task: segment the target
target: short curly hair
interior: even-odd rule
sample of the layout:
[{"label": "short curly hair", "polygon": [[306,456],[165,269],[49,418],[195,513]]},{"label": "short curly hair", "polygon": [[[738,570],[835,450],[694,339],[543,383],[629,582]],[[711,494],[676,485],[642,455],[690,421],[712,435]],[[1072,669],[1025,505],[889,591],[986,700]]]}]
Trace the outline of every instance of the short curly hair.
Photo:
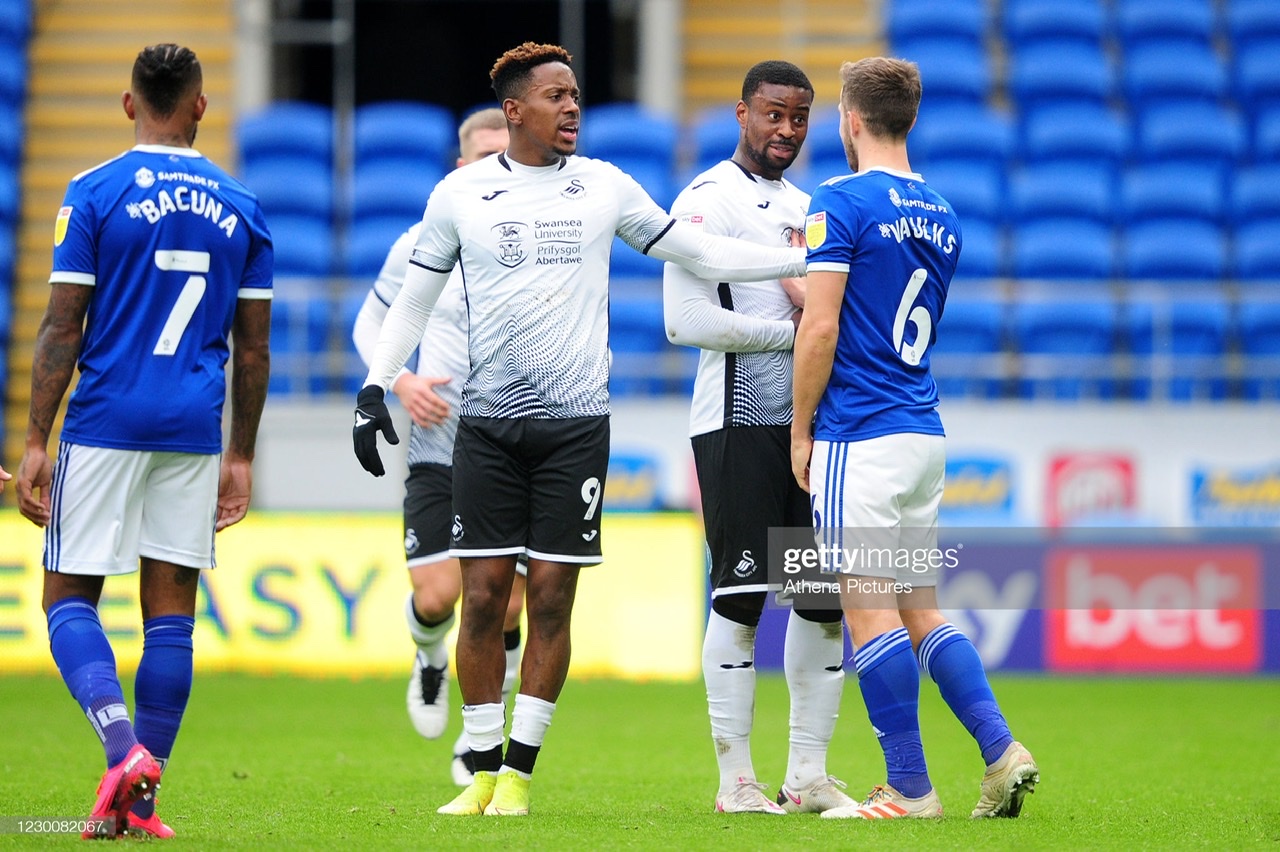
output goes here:
[{"label": "short curly hair", "polygon": [[517,98],[523,95],[526,89],[533,69],[540,65],[553,62],[559,62],[569,65],[573,58],[564,47],[557,45],[526,42],[507,51],[498,58],[490,72],[491,85],[500,101],[504,101],[508,98]]}]

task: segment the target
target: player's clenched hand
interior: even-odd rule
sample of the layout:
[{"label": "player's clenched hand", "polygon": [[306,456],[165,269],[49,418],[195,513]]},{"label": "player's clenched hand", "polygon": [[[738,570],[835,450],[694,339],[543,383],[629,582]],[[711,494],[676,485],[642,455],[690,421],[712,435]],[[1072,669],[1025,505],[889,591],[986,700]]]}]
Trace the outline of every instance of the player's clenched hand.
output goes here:
[{"label": "player's clenched hand", "polygon": [[[805,307],[806,285],[806,277],[786,278],[780,279],[780,283],[794,306],[801,310]],[[804,229],[797,228],[791,230],[789,242],[792,247],[806,247]]]},{"label": "player's clenched hand", "polygon": [[363,388],[358,394],[353,431],[353,440],[355,453],[363,468],[375,476],[384,476],[385,470],[377,449],[377,433],[381,432],[390,444],[398,444],[399,442],[389,411],[384,401],[384,390],[375,384]]},{"label": "player's clenched hand", "polygon": [[424,428],[441,424],[449,417],[450,405],[435,392],[436,386],[450,383],[450,378],[446,376],[431,377],[405,373],[397,379],[392,389],[416,425]]},{"label": "player's clenched hand", "polygon": [[0,466],[0,492],[2,492],[4,488],[4,482],[12,479],[12,475],[8,473]]},{"label": "player's clenched hand", "polygon": [[18,467],[16,487],[19,512],[37,526],[44,527],[49,523],[51,497],[52,463],[44,448],[29,445]]},{"label": "player's clenched hand", "polygon": [[809,466],[812,453],[813,443],[812,437],[807,435],[798,435],[793,433],[791,439],[791,461],[793,474],[799,484],[805,492],[810,492],[809,475]]}]

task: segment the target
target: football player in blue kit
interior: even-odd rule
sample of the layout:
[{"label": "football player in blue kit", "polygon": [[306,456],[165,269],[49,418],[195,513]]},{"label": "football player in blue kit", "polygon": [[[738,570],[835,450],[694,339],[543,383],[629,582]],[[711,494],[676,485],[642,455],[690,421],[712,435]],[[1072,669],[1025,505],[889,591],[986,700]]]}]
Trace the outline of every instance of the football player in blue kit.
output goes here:
[{"label": "football player in blue kit", "polygon": [[[192,148],[206,106],[200,63],[191,49],[160,43],[138,53],[122,104],[135,129],[136,147],[72,178],[56,220],[50,298],[35,344],[29,427],[16,482],[20,512],[45,530],[43,599],[52,654],[65,682],[103,744],[107,764],[85,836],[137,833],[167,838],[174,834],[156,815],[154,795],[183,717],[192,684],[192,634],[200,569],[215,567],[214,533],[243,519],[249,506],[255,441],[268,383],[273,250],[256,196]],[[135,683],[136,724],[131,722],[114,661],[97,609],[105,577],[139,571],[144,643]],[[76,368],[81,376],[68,404],[55,463],[46,452],[56,415]],[[230,438],[223,448],[223,410],[228,359],[233,361]]]},{"label": "football player in blue kit", "polygon": [[856,650],[854,664],[870,719],[885,755],[888,777],[863,803],[824,811],[823,818],[941,817],[943,811],[926,769],[918,720],[920,666],[936,681],[944,700],[977,741],[987,767],[973,817],[1016,816],[1040,777],[1032,755],[1011,736],[972,641],[942,617],[937,604],[937,523],[945,466],[944,434],[928,356],[962,244],[960,227],[948,203],[909,167],[906,138],[916,119],[922,89],[915,64],[876,56],[841,68],[840,133],[853,174],[828,180],[814,191],[805,225],[809,252],[806,302],[794,348],[792,467],[797,481],[810,492],[815,530],[823,552],[849,554],[846,563],[829,566],[841,574],[842,604]]}]

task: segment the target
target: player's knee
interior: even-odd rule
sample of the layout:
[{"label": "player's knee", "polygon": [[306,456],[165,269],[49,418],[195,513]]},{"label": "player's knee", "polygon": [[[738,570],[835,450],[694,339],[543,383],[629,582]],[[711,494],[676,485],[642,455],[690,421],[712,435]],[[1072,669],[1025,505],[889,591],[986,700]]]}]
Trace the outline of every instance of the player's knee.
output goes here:
[{"label": "player's knee", "polygon": [[765,600],[765,592],[753,592],[751,593],[729,594],[720,595],[712,599],[712,610],[722,617],[737,624],[753,628],[758,626],[762,613]]},{"label": "player's knee", "polygon": [[429,623],[438,623],[446,619],[453,610],[457,602],[457,595],[451,594],[449,590],[445,590],[429,587],[414,588],[414,608],[420,618]]}]

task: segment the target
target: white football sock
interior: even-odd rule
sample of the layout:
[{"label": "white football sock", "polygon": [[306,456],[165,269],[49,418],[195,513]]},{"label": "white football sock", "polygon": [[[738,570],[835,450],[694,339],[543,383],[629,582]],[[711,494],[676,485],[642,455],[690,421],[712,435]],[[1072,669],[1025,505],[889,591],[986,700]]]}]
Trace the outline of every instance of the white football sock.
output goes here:
[{"label": "white football sock", "polygon": [[504,744],[505,706],[499,703],[474,705],[463,705],[462,712],[464,731],[472,751],[483,752],[500,747]]},{"label": "white football sock", "polygon": [[753,720],[756,674],[754,667],[754,647],[756,628],[735,623],[712,611],[709,616],[703,647],[702,665],[707,694],[711,728],[720,775],[719,793],[727,793],[735,787],[739,778],[755,779],[749,743]]},{"label": "white football sock", "polygon": [[448,651],[444,646],[444,640],[454,624],[456,616],[451,612],[445,622],[432,626],[427,626],[421,623],[416,614],[413,603],[413,596],[411,592],[406,601],[405,617],[411,636],[425,659],[427,665],[440,670],[448,666]]},{"label": "white football sock", "polygon": [[801,790],[827,778],[826,757],[838,715],[844,683],[843,660],[843,626],[841,621],[827,624],[812,622],[800,617],[792,609],[787,626],[784,650],[784,670],[790,696],[790,733],[786,784],[790,789]]}]

